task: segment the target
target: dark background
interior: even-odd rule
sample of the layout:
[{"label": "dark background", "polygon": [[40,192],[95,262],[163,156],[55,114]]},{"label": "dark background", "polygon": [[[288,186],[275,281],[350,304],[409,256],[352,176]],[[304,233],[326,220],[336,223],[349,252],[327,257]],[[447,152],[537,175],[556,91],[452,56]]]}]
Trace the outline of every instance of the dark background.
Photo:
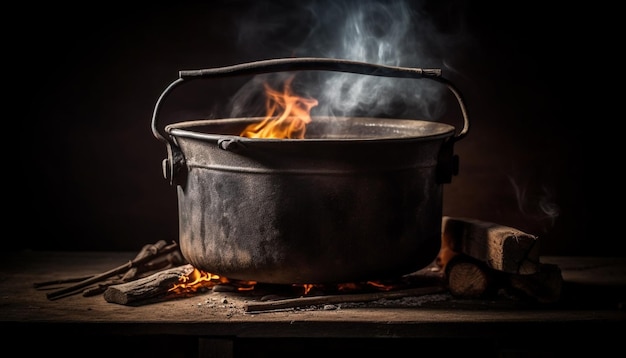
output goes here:
[{"label": "dark background", "polygon": [[[346,9],[366,2],[292,1],[244,1],[240,0],[133,7],[94,2],[83,5],[38,5],[32,8],[19,8],[13,13],[18,29],[5,30],[5,91],[10,93],[5,108],[5,190],[12,201],[3,248],[42,250],[137,250],[149,242],[178,240],[176,190],[162,177],[161,162],[166,156],[166,147],[152,135],[150,125],[155,102],[167,85],[177,78],[179,70],[209,68],[263,59],[294,56],[325,57],[324,45],[310,46],[310,36],[323,22],[306,9]],[[407,2],[418,24],[404,43],[409,48],[413,40],[423,57],[400,56],[402,66],[443,68],[443,74],[463,92],[472,125],[468,136],[454,146],[461,163],[459,175],[444,187],[444,215],[476,218],[512,226],[539,236],[543,255],[580,255],[623,256],[624,239],[619,234],[619,220],[608,220],[621,211],[618,193],[613,189],[619,181],[618,161],[611,158],[619,142],[618,121],[602,114],[611,90],[603,83],[595,83],[592,78],[612,76],[603,68],[609,57],[605,35],[598,28],[591,31],[586,9],[544,9],[541,2],[519,2],[496,6],[456,0]],[[169,120],[199,119],[216,113],[215,104],[225,103],[241,82],[192,86],[169,101],[163,115]],[[442,118],[458,127],[461,120],[452,103]],[[338,27],[347,13],[337,12],[332,20]],[[324,24],[326,38],[332,38],[332,25]]]}]

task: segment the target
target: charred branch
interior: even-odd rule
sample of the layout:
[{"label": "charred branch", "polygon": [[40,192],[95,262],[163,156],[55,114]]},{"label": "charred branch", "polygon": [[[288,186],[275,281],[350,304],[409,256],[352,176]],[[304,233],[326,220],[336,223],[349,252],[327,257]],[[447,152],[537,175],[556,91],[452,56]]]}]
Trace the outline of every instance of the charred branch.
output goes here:
[{"label": "charred branch", "polygon": [[[150,256],[155,255],[166,246],[166,242],[162,240],[154,244],[144,245],[140,251],[135,258],[135,260],[140,260],[146,257]],[[122,281],[129,281],[135,278],[140,272],[141,266],[136,266],[131,268],[126,272],[122,278]]]}]

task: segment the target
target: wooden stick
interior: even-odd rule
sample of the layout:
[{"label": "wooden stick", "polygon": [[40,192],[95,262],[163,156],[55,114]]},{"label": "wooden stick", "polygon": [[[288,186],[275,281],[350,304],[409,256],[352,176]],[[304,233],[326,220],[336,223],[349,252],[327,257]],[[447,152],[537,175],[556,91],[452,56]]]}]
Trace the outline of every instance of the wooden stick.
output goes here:
[{"label": "wooden stick", "polygon": [[175,251],[166,255],[160,256],[142,266],[142,269],[138,277],[144,276],[148,274],[153,271],[171,268],[177,266],[189,263],[182,257],[181,251]]},{"label": "wooden stick", "polygon": [[36,288],[42,288],[46,286],[63,284],[70,283],[80,282],[90,278],[94,276],[84,276],[82,277],[78,277],[62,279],[54,280],[39,282],[34,283],[33,286]]},{"label": "wooden stick", "polygon": [[121,274],[129,270],[129,269],[145,263],[151,260],[156,256],[166,254],[178,249],[178,245],[175,243],[165,247],[157,253],[143,257],[139,259],[132,260],[123,265],[117,267],[103,273],[91,277],[72,285],[47,294],[47,298],[51,300],[57,299],[68,295],[102,280],[108,278]]},{"label": "wooden stick", "polygon": [[369,302],[381,299],[396,299],[405,297],[426,295],[440,293],[446,291],[445,286],[430,286],[403,290],[358,294],[334,295],[303,297],[266,302],[256,303],[250,303],[244,306],[245,312],[253,312],[270,311],[288,309],[304,306],[339,303],[344,303]]},{"label": "wooden stick", "polygon": [[84,297],[88,297],[97,295],[102,293],[110,286],[127,282],[120,279],[116,279],[114,278],[97,284],[96,286],[90,287],[87,288],[82,291],[82,296]]},{"label": "wooden stick", "polygon": [[[155,255],[168,244],[163,240],[161,240],[154,244],[143,245],[144,246],[134,259],[138,260],[148,256]],[[140,272],[140,267],[134,267],[129,269],[122,278],[123,281],[129,281],[135,278]]]},{"label": "wooden stick", "polygon": [[106,301],[112,303],[116,303],[126,305],[134,303],[158,296],[166,293],[178,283],[181,276],[186,276],[190,274],[195,270],[193,266],[189,264],[184,265],[161,271],[146,277],[132,281],[116,285],[109,286],[104,292],[103,296]]}]

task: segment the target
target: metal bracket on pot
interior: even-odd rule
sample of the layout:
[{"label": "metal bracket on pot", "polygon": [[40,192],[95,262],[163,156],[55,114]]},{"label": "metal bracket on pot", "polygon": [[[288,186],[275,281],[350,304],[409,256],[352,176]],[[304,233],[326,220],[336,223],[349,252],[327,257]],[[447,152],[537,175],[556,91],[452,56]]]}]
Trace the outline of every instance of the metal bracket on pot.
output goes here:
[{"label": "metal bracket on pot", "polygon": [[162,161],[162,165],[163,175],[165,179],[167,179],[172,186],[179,185],[184,187],[187,176],[187,171],[185,158],[182,152],[178,146],[173,146],[168,143],[167,146],[168,157]]},{"label": "metal bracket on pot", "polygon": [[219,148],[225,150],[233,152],[237,152],[246,147],[242,142],[239,137],[234,137],[228,136],[230,137],[226,137],[218,139],[217,144]]},{"label": "metal bracket on pot", "polygon": [[[344,72],[375,76],[402,78],[427,78],[441,83],[447,86],[457,99],[463,118],[463,128],[457,133],[446,141],[441,151],[437,171],[440,182],[450,182],[452,176],[458,174],[458,157],[453,154],[453,143],[465,137],[469,130],[469,120],[465,105],[459,90],[449,81],[441,76],[441,69],[426,69],[381,65],[341,59],[321,58],[283,58],[258,61],[217,68],[179,71],[179,78],[171,83],[163,92],[157,101],[153,113],[151,127],[154,136],[166,144],[169,157],[163,161],[163,169],[165,178],[169,180],[171,185],[182,185],[186,179],[185,158],[179,147],[169,135],[164,134],[164,129],[159,126],[157,120],[161,103],[175,88],[186,80],[253,75],[272,72],[316,70]],[[240,143],[230,142],[219,144],[222,149],[234,149]]]}]

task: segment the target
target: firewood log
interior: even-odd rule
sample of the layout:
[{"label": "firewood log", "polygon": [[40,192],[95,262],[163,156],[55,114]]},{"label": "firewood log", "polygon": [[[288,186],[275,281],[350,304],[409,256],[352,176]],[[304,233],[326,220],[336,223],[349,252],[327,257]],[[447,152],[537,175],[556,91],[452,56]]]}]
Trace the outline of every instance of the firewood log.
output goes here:
[{"label": "firewood log", "polygon": [[460,254],[453,257],[447,264],[444,271],[447,279],[448,289],[453,296],[465,298],[478,298],[485,297],[495,292],[501,280],[499,276],[499,272],[488,267],[485,263],[464,254]]},{"label": "firewood log", "polygon": [[103,295],[104,298],[107,302],[125,305],[134,304],[140,301],[156,297],[165,294],[178,283],[181,276],[188,276],[194,271],[194,267],[189,263],[184,265],[161,271],[149,276],[125,283],[111,286],[107,288]]},{"label": "firewood log", "polygon": [[442,238],[441,249],[436,261],[438,265],[445,268],[446,263],[458,254],[464,254],[485,263],[488,267],[500,271],[515,274],[531,274],[539,272],[539,246],[538,237],[524,232],[515,228],[475,219],[444,216],[442,220]]},{"label": "firewood log", "polygon": [[449,292],[454,296],[460,298],[480,298],[495,297],[502,290],[510,297],[528,302],[547,303],[556,303],[560,298],[563,284],[563,280],[560,269],[557,265],[549,264],[541,264],[539,272],[532,274],[512,274],[492,269],[482,262],[463,254],[458,254],[448,262],[444,271]]}]

